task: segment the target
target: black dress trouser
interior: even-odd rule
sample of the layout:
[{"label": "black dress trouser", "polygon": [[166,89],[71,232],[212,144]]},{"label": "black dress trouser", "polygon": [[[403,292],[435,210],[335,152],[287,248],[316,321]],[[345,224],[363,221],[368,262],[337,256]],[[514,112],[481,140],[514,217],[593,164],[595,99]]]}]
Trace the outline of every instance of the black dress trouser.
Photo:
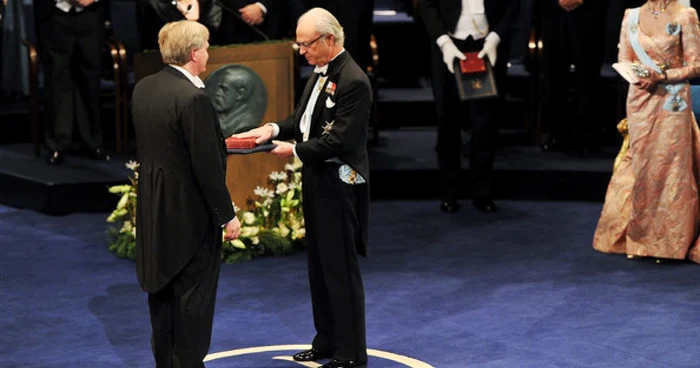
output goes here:
[{"label": "black dress trouser", "polygon": [[308,267],[314,322],[317,333],[312,344],[314,348],[333,353],[334,358],[367,362],[365,322],[364,290],[355,247],[361,239],[360,226],[357,213],[360,191],[367,190],[367,184],[350,185],[340,181],[337,164],[320,167],[305,166],[303,170],[303,205],[306,229],[306,241],[308,260]]},{"label": "black dress trouser", "polygon": [[[490,198],[494,151],[494,129],[493,124],[497,99],[493,98],[462,102],[459,99],[454,75],[450,73],[443,61],[443,56],[436,44],[432,48],[432,84],[437,113],[437,152],[441,192],[443,200],[456,200],[460,192],[459,174],[461,163],[461,132],[465,124],[470,126],[472,131],[469,160],[471,185],[471,197],[476,198]],[[457,48],[464,52],[480,51],[483,46],[483,40],[475,40],[469,37],[465,40],[452,39]]]},{"label": "black dress trouser", "polygon": [[50,150],[63,151],[71,142],[75,125],[85,147],[91,151],[102,146],[103,138],[100,116],[100,85],[104,37],[101,9],[97,3],[78,12],[72,11],[67,13],[55,7],[46,24],[41,26],[43,40],[48,108],[53,118],[48,120],[45,130],[46,144]]},{"label": "black dress trouser", "polygon": [[222,250],[220,241],[216,242],[218,231],[212,231],[204,240],[201,248],[179,274],[172,279],[164,288],[155,293],[148,293],[148,299],[152,329],[152,348],[157,368],[204,368],[203,359],[207,355],[210,345]]}]

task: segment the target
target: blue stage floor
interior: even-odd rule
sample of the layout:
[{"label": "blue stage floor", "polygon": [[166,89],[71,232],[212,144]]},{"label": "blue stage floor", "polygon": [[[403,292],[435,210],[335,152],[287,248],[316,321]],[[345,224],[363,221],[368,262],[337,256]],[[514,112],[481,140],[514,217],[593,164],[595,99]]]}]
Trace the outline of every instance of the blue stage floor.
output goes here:
[{"label": "blue stage floor", "polygon": [[[601,208],[601,203],[500,201],[502,212],[493,216],[480,214],[467,205],[458,215],[440,214],[434,201],[389,201],[373,203],[370,247],[371,259],[361,261],[366,289],[368,347],[373,349],[369,368],[436,367],[447,368],[492,367],[516,368],[525,367],[697,367],[700,356],[696,338],[700,335],[700,266],[686,262],[660,263],[597,253],[591,249],[592,234]],[[80,214],[56,217],[0,206],[0,332],[0,368],[106,367],[152,367],[146,295],[138,289],[133,262],[117,259],[106,249],[105,214]],[[262,259],[222,267],[211,353],[255,347],[265,350],[208,361],[208,368],[239,367],[251,368],[300,367],[297,363],[282,360],[293,352],[277,345],[308,345],[313,335],[304,254]],[[411,365],[403,365],[385,352],[415,359]]]}]

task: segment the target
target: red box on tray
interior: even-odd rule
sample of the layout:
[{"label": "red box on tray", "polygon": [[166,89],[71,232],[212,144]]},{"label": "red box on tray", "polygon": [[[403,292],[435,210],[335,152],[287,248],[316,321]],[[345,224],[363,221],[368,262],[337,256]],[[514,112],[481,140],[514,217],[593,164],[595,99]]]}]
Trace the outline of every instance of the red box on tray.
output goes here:
[{"label": "red box on tray", "polygon": [[230,137],[225,140],[227,149],[250,149],[256,147],[255,137],[243,138]]}]

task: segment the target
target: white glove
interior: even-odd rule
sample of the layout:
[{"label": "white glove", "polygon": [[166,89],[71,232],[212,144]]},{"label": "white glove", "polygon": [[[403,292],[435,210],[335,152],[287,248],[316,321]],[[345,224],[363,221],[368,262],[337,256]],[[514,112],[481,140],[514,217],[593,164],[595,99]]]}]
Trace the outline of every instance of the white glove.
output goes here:
[{"label": "white glove", "polygon": [[460,60],[465,60],[467,56],[456,47],[452,40],[448,38],[446,42],[440,47],[441,51],[443,54],[443,60],[451,74],[454,74],[454,59],[457,58]]},{"label": "white glove", "polygon": [[497,58],[497,48],[501,40],[499,36],[494,32],[490,32],[485,39],[483,48],[482,49],[477,56],[482,60],[484,56],[488,56],[488,58],[492,67],[495,67]]}]

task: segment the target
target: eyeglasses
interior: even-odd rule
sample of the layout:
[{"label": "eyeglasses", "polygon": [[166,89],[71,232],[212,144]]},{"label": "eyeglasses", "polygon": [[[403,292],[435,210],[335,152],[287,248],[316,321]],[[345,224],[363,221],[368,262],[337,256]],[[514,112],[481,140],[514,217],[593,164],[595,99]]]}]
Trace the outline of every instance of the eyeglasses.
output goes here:
[{"label": "eyeglasses", "polygon": [[313,45],[316,42],[322,38],[326,36],[326,34],[322,34],[313,40],[308,42],[295,42],[295,44],[300,48],[304,47],[303,48],[307,49]]}]

